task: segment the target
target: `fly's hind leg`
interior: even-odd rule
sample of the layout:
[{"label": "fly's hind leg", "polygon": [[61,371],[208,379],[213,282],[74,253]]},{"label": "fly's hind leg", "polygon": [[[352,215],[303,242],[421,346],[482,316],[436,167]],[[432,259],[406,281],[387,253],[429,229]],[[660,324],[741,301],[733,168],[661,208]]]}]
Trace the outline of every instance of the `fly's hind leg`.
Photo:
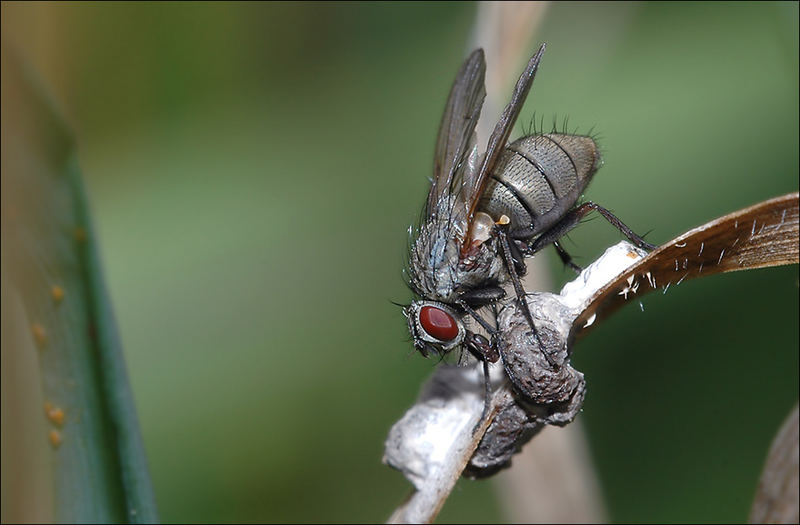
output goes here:
[{"label": "fly's hind leg", "polygon": [[650,251],[654,250],[657,247],[647,242],[633,231],[608,210],[590,201],[573,209],[569,212],[558,222],[549,229],[541,234],[529,247],[525,255],[528,256],[532,255],[548,245],[554,243],[560,238],[574,228],[586,214],[593,210],[598,212],[632,242],[638,247]]}]

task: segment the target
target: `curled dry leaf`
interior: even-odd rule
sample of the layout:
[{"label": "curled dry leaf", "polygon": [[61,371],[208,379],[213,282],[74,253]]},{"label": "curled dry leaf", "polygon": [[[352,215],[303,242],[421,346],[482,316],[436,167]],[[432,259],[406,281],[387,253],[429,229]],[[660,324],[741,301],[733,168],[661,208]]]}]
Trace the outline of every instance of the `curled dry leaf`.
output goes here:
[{"label": "curled dry leaf", "polygon": [[797,523],[800,518],[800,504],[798,492],[800,485],[800,449],[798,442],[800,435],[800,422],[797,404],[795,406],[778,432],[771,446],[758,486],[749,518],[749,523]]},{"label": "curled dry leaf", "polygon": [[771,199],[724,216],[693,229],[662,245],[622,273],[599,290],[583,313],[577,318],[573,328],[573,336],[580,336],[597,320],[604,318],[635,295],[639,296],[656,289],[665,290],[686,280],[720,273],[798,263],[798,192]]}]

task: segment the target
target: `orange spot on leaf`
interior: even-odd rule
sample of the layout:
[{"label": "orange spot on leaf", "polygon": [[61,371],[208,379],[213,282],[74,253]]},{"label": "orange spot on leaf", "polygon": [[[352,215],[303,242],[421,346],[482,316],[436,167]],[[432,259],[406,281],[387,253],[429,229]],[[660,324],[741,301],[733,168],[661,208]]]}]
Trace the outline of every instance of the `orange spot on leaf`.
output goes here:
[{"label": "orange spot on leaf", "polygon": [[63,424],[65,419],[65,414],[62,408],[53,406],[51,403],[48,402],[44,405],[46,417],[54,424],[60,427],[64,425]]},{"label": "orange spot on leaf", "polygon": [[44,347],[47,342],[47,335],[45,329],[43,325],[39,323],[32,323],[31,328],[32,334],[37,345],[40,348]]},{"label": "orange spot on leaf", "polygon": [[48,434],[48,438],[53,448],[58,448],[62,442],[62,438],[59,431],[52,429]]},{"label": "orange spot on leaf", "polygon": [[60,303],[63,299],[65,294],[64,290],[61,286],[57,285],[53,285],[51,289],[52,298],[56,303]]}]

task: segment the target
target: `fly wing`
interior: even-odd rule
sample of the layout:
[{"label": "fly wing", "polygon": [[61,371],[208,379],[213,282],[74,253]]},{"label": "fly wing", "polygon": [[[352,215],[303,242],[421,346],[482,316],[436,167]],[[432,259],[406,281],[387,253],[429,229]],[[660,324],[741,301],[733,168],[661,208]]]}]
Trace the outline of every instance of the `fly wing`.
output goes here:
[{"label": "fly wing", "polygon": [[483,50],[478,48],[470,54],[459,71],[450,93],[440,125],[436,146],[434,161],[434,174],[425,209],[425,216],[430,217],[437,209],[437,204],[443,196],[460,191],[462,173],[466,167],[469,151],[474,145],[474,131],[486,93],[484,83],[486,65]]},{"label": "fly wing", "polygon": [[499,121],[489,139],[486,151],[479,169],[472,173],[464,173],[462,190],[465,202],[469,205],[467,219],[470,226],[479,201],[493,167],[504,148],[533,82],[542,55],[546,47],[544,42],[531,58],[526,68],[520,77],[516,85],[510,102],[504,109]]}]

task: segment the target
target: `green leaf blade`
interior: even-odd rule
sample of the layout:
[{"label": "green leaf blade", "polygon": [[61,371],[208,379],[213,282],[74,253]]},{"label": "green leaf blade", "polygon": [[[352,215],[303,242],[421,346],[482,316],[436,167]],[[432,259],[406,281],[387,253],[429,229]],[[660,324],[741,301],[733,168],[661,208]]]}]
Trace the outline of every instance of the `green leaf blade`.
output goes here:
[{"label": "green leaf blade", "polygon": [[[49,442],[49,474],[52,487],[52,520],[60,522],[157,522],[158,516],[116,326],[104,283],[86,199],[71,136],[23,68],[4,48],[2,58],[2,219],[3,326],[19,325],[3,334],[4,363],[18,352],[35,352],[39,367],[26,378],[40,388],[41,409],[19,413],[24,417],[45,419],[28,452],[31,457],[42,453],[41,442]],[[4,391],[4,408],[12,396],[23,397],[25,393]],[[4,422],[4,432],[15,432],[16,424]],[[37,495],[20,493],[19,497],[36,501]],[[3,450],[4,459],[15,452]]]}]

